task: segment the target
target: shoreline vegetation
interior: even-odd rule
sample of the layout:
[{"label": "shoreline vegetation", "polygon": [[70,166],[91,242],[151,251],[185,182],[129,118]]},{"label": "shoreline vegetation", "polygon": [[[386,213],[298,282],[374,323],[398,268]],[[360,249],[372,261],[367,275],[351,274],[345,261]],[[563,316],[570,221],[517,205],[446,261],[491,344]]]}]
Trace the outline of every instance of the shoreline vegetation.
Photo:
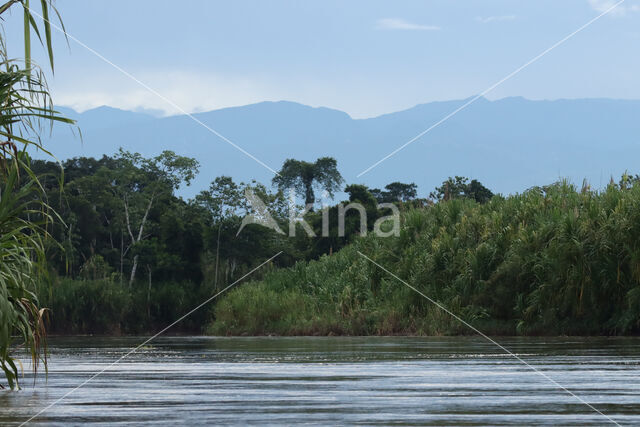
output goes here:
[{"label": "shoreline vegetation", "polygon": [[217,303],[214,310],[215,318],[206,331],[216,334],[308,334],[388,335],[392,334],[445,335],[472,334],[471,330],[358,254],[363,253],[437,301],[484,333],[495,335],[609,335],[638,334],[640,323],[640,184],[637,178],[624,175],[619,183],[612,183],[602,192],[591,191],[586,184],[580,190],[566,181],[507,197],[495,196],[484,205],[465,198],[442,201],[426,208],[409,210],[403,213],[403,225],[400,237],[383,239],[372,235],[356,240],[336,254],[267,274],[262,281],[245,284],[231,291]]},{"label": "shoreline vegetation", "polygon": [[[360,218],[356,210],[346,214],[346,236],[340,237],[335,219],[338,205],[330,207],[329,236],[309,238],[301,228],[294,238],[251,223],[236,236],[244,215],[253,212],[242,195],[247,188],[260,195],[283,230],[287,228],[286,201],[282,191],[272,192],[260,183],[236,183],[229,177],[218,177],[209,188],[187,202],[174,194],[180,184],[192,178],[198,162],[166,152],[151,160],[122,151],[114,157],[70,159],[64,163],[64,190],[58,184],[59,165],[35,160],[32,167],[41,175],[47,194],[66,226],[54,226],[51,233],[64,248],[51,247],[47,253],[52,274],[37,287],[40,303],[50,309],[51,334],[131,335],[158,331],[281,250],[283,255],[175,327],[174,333],[221,335],[350,335],[468,335],[474,332],[359,254],[368,256],[484,333],[494,335],[636,335],[640,327],[640,177],[627,175],[600,191],[562,181],[509,196],[494,195],[479,182],[460,177],[449,178],[426,199],[417,198],[416,184],[391,183],[383,191],[356,184],[345,187],[350,202],[358,202],[367,209],[368,235],[360,237]],[[395,203],[402,218],[399,236],[380,237],[371,232],[374,220],[389,213],[375,209],[380,202]],[[305,219],[318,236],[323,226],[320,210],[306,213]],[[306,185],[299,192],[309,199],[312,185]]]},{"label": "shoreline vegetation", "polygon": [[[50,156],[49,152],[40,144],[40,131],[56,122],[73,125],[73,120],[63,117],[54,109],[43,70],[32,61],[31,41],[33,32],[46,52],[45,56],[53,72],[54,64],[50,16],[63,27],[61,19],[51,0],[41,0],[35,13],[27,1],[10,0],[0,3],[0,126],[0,368],[11,390],[18,388],[23,366],[14,356],[17,348],[30,358],[30,368],[35,376],[42,365],[47,370],[47,350],[45,322],[47,313],[38,300],[35,289],[47,271],[46,248],[53,243],[48,232],[49,225],[58,219],[56,214],[50,209],[39,181],[31,169],[29,152],[33,149]],[[15,46],[6,40],[4,22],[9,13],[16,10],[24,16],[22,45],[24,56],[16,57],[8,53]],[[36,17],[43,18],[41,23]]]}]

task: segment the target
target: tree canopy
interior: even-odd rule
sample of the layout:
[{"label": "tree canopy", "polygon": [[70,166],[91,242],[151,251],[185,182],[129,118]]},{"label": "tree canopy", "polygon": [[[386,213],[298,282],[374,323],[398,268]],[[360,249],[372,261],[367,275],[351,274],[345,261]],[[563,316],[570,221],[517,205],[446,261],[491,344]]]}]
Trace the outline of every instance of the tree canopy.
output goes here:
[{"label": "tree canopy", "polygon": [[334,158],[328,157],[323,157],[318,159],[313,163],[292,159],[287,159],[278,174],[273,178],[272,182],[282,191],[291,188],[304,197],[306,206],[315,203],[315,198],[314,187],[318,187],[326,191],[331,198],[336,191],[340,191],[343,179],[337,168],[337,162]]},{"label": "tree canopy", "polygon": [[385,191],[376,188],[371,190],[371,192],[379,203],[402,202],[406,202],[415,199],[417,196],[417,186],[414,182],[409,184],[398,182],[393,182],[385,186]]},{"label": "tree canopy", "polygon": [[430,196],[437,201],[466,198],[474,200],[479,203],[486,203],[494,196],[493,192],[480,183],[478,180],[474,179],[469,182],[469,178],[458,176],[453,177],[455,178],[450,177],[432,192],[431,191]]}]

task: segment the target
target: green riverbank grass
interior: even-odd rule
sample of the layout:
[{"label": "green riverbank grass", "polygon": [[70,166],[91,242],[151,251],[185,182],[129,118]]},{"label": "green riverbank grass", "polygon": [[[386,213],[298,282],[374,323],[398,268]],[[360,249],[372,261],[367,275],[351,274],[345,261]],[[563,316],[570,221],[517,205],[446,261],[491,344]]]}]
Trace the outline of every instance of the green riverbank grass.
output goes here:
[{"label": "green riverbank grass", "polygon": [[418,294],[357,253],[362,252],[485,333],[494,334],[559,335],[636,334],[640,329],[640,185],[635,180],[625,179],[618,185],[613,184],[603,191],[579,190],[565,182],[504,198],[497,196],[484,205],[468,200],[449,200],[427,208],[408,211],[403,216],[403,227],[399,237],[381,238],[371,235],[359,239],[335,254],[269,273],[262,281],[242,284],[221,298],[214,308],[214,320],[207,328],[207,333],[219,335],[319,335],[346,334],[350,335],[393,334],[446,335],[472,333],[469,329]]}]

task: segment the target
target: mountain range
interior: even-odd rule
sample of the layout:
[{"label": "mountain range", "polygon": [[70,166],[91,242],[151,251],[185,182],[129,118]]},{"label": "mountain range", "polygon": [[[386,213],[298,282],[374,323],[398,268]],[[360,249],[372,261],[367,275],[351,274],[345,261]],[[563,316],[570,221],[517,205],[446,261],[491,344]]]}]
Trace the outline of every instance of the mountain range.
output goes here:
[{"label": "mountain range", "polygon": [[623,172],[640,173],[640,100],[585,99],[542,101],[511,97],[493,101],[481,98],[359,178],[358,174],[467,102],[463,100],[425,103],[406,110],[366,119],[354,119],[344,112],[324,107],[316,108],[288,101],[266,102],[193,114],[200,123],[185,115],[160,117],[103,106],[80,113],[65,107],[56,108],[65,116],[76,119],[82,135],[65,125],[56,125],[43,144],[60,159],[81,156],[98,156],[115,153],[119,147],[148,156],[155,155],[166,149],[197,158],[201,164],[199,175],[190,188],[182,189],[182,194],[188,197],[207,187],[216,176],[229,175],[240,181],[256,180],[268,184],[273,176],[272,172],[203,126],[206,125],[273,169],[278,170],[286,158],[293,158],[311,161],[323,156],[335,157],[346,183],[362,183],[374,187],[382,187],[391,181],[416,182],[423,197],[449,176],[460,175],[478,179],[495,192],[506,193],[520,192],[532,186],[548,184],[562,178],[568,178],[580,185],[585,178],[595,187],[606,185],[612,175],[616,180]]}]

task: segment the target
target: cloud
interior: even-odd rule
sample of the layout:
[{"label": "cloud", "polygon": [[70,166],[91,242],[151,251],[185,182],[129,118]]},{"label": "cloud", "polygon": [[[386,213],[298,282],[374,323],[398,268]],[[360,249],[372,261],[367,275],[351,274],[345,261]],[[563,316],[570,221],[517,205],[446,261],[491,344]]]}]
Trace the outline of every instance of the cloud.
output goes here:
[{"label": "cloud", "polygon": [[[591,8],[600,13],[606,12],[617,4],[620,0],[587,0]],[[629,12],[640,12],[640,5],[636,4],[629,5],[622,3],[624,4],[620,4],[609,12],[607,13],[613,16],[618,16],[618,17],[626,15]]]},{"label": "cloud", "polygon": [[57,104],[71,107],[78,111],[82,111],[104,105],[135,111],[154,110],[155,115],[170,115],[183,113],[181,109],[191,113],[258,102],[279,97],[280,90],[268,82],[253,76],[227,76],[211,73],[169,69],[161,70],[145,71],[134,73],[141,80],[178,105],[180,109],[173,106],[125,76],[108,71],[101,73],[93,73],[82,78],[68,79],[55,81],[51,88]]},{"label": "cloud", "polygon": [[425,25],[412,23],[407,21],[403,19],[393,18],[384,18],[378,20],[377,23],[376,28],[380,30],[408,30],[429,31],[433,31],[440,30],[440,27],[431,25]]},{"label": "cloud", "polygon": [[[270,74],[261,72],[237,73],[230,74],[208,69],[193,70],[173,68],[132,69],[130,73],[181,108],[176,108],[127,77],[107,67],[74,74],[59,71],[49,84],[56,105],[70,107],[79,112],[105,105],[126,110],[144,112],[160,117],[181,114],[181,109],[189,113],[195,113],[268,101],[288,100],[315,107],[327,106],[350,113],[354,118],[367,118],[406,108],[423,100],[410,85],[411,100],[407,102],[394,84],[381,98],[379,92],[370,90],[373,85],[379,86],[376,79],[363,79],[359,73],[353,77],[345,76],[337,79],[333,76],[302,75],[294,76],[289,73]],[[351,95],[355,92],[364,95],[356,97]]]},{"label": "cloud", "polygon": [[493,22],[510,21],[514,20],[517,17],[514,15],[504,15],[500,16],[496,16],[480,17],[476,17],[476,20],[480,22],[485,24]]}]

